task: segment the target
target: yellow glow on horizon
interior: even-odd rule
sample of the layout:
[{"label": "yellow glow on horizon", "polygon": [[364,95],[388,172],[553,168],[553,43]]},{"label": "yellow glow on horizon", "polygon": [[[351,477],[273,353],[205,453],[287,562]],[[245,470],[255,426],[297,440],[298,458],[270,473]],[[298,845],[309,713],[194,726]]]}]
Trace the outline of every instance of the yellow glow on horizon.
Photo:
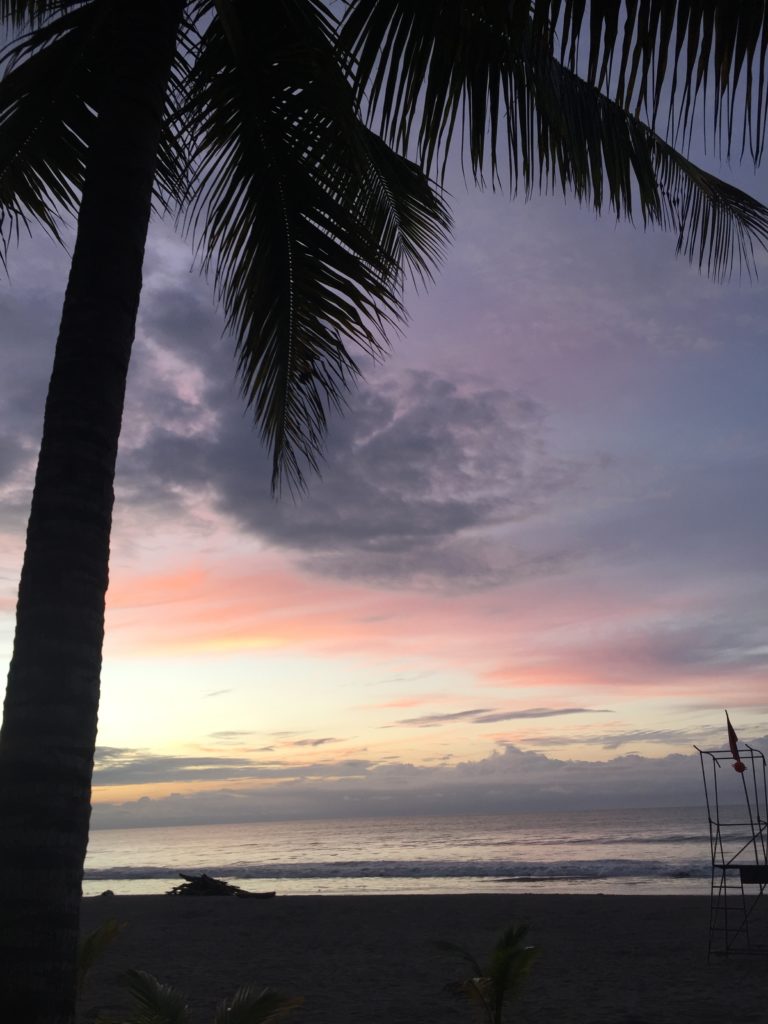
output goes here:
[{"label": "yellow glow on horizon", "polygon": [[104,803],[119,803],[132,801],[143,798],[158,799],[176,794],[185,795],[210,791],[228,791],[264,789],[270,789],[287,781],[293,781],[289,775],[274,779],[266,779],[256,778],[176,781],[107,786],[93,786],[92,799],[93,804]]},{"label": "yellow glow on horizon", "polygon": [[107,786],[94,785],[91,796],[92,804],[129,802],[144,798],[159,799],[175,793],[186,794],[201,792],[207,789],[220,789],[224,787],[229,788],[232,783],[219,780],[215,783],[208,783],[200,781],[180,782],[165,782]]},{"label": "yellow glow on horizon", "polygon": [[259,650],[276,649],[287,646],[290,642],[288,638],[276,635],[257,635],[245,633],[228,636],[218,636],[197,640],[179,640],[176,645],[170,644],[164,648],[164,653],[170,655],[177,653],[189,656],[200,654],[208,654],[255,651]]}]

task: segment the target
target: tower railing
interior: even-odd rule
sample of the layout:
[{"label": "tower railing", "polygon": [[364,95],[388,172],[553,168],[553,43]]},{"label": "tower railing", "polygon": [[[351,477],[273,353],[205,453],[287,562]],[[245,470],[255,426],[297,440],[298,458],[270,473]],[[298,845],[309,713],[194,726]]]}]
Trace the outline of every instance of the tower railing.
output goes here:
[{"label": "tower railing", "polygon": [[699,752],[708,814],[712,870],[708,956],[766,952],[765,947],[756,944],[750,932],[750,919],[760,898],[768,885],[768,780],[765,755],[747,744],[739,744],[738,757],[742,768],[737,772],[738,778],[720,771],[723,766],[733,769],[734,750],[695,750]]}]

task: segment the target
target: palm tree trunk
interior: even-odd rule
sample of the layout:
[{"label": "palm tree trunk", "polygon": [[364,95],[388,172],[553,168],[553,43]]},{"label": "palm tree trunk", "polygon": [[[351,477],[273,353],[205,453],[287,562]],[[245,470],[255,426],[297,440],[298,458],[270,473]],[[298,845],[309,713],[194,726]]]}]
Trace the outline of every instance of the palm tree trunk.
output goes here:
[{"label": "palm tree trunk", "polygon": [[65,300],[48,397],[18,601],[16,633],[0,737],[0,1007],[5,1020],[37,1024],[69,1024],[74,1019],[76,954],[82,874],[90,815],[90,790],[95,744],[115,465],[128,366],[141,288],[141,274],[164,99],[184,0],[120,0],[113,4],[107,42],[111,80],[101,99],[97,126],[89,154],[73,260]]}]

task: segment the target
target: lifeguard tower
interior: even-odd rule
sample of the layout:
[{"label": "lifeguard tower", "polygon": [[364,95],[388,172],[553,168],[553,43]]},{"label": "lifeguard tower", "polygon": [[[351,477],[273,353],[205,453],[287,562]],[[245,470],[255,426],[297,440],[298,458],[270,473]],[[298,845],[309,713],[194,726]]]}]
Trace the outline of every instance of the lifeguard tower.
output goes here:
[{"label": "lifeguard tower", "polygon": [[750,931],[750,920],[760,898],[768,885],[768,788],[766,778],[766,759],[760,750],[739,742],[728,720],[729,750],[705,750],[695,747],[700,757],[709,823],[712,871],[708,956],[766,952],[766,946],[755,941]]}]

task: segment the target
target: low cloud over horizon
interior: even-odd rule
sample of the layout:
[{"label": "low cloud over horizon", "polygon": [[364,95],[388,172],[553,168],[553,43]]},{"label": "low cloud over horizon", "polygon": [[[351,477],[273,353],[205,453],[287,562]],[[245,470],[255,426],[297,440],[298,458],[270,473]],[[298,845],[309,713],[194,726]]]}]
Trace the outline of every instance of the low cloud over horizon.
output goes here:
[{"label": "low cloud over horizon", "polygon": [[[419,766],[395,761],[379,762],[363,758],[330,759],[315,762],[243,757],[156,756],[142,751],[99,750],[94,782],[99,796],[93,810],[93,828],[114,828],[299,819],[527,812],[628,808],[703,806],[704,800],[699,755],[695,752],[651,758],[628,752],[601,762],[559,758],[506,744],[479,760]],[[120,800],[110,798],[110,788],[150,782],[171,784],[171,791],[159,796]],[[226,780],[231,785],[207,786],[197,791],[172,791],[173,784],[215,784]],[[768,735],[753,741],[757,749],[768,750]],[[730,776],[724,775],[720,786],[727,795]]]}]

